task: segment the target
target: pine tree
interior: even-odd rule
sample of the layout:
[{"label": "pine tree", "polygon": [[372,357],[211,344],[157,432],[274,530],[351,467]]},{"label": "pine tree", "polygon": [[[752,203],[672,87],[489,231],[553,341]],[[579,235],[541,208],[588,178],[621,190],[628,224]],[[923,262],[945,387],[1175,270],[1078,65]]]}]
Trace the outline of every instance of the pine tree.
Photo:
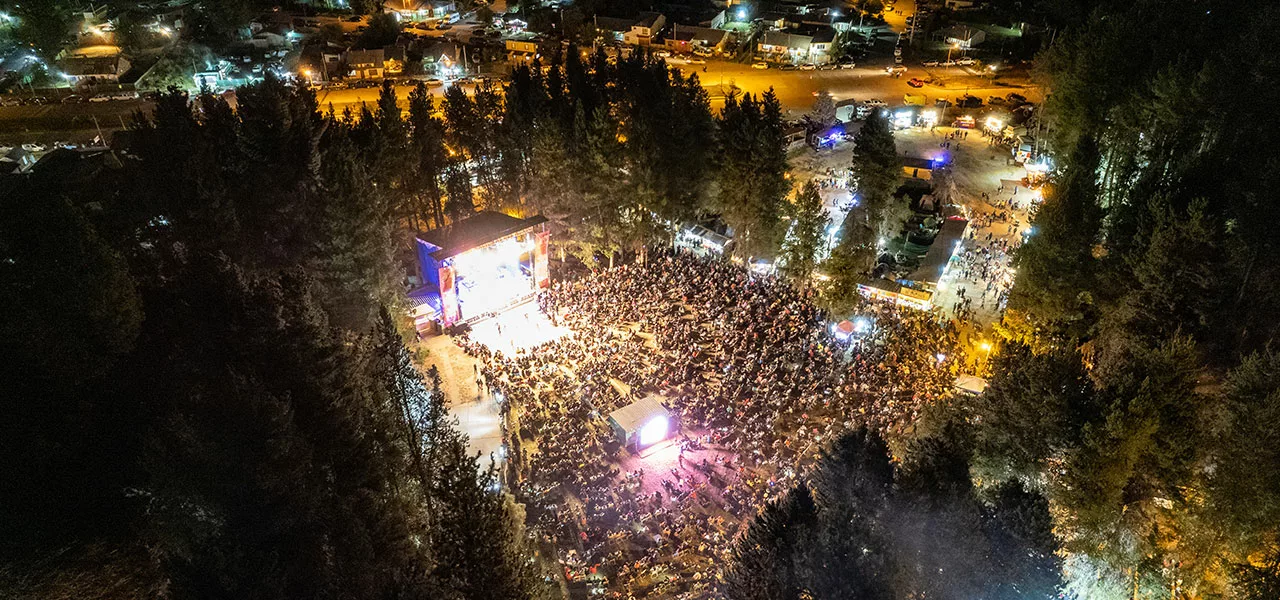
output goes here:
[{"label": "pine tree", "polygon": [[850,176],[856,183],[856,196],[858,207],[855,211],[865,222],[867,227],[877,236],[881,235],[886,217],[891,211],[890,204],[895,202],[893,196],[901,181],[901,162],[897,155],[891,126],[886,111],[878,108],[863,124],[854,138],[854,150]]},{"label": "pine tree", "polygon": [[781,227],[785,198],[790,188],[786,175],[785,141],[782,135],[781,110],[776,98],[770,90],[757,101],[748,93],[740,100],[735,97],[728,99],[719,119],[720,170],[717,180],[718,190],[712,207],[734,231],[735,252],[741,256],[774,256],[785,232]]},{"label": "pine tree", "polygon": [[813,182],[808,182],[797,195],[791,206],[791,230],[783,246],[781,258],[784,263],[783,270],[790,278],[807,288],[817,263],[817,256],[822,247],[828,220],[818,188]]},{"label": "pine tree", "polygon": [[416,215],[419,223],[428,223],[436,229],[445,225],[444,191],[442,183],[448,158],[444,140],[446,126],[435,114],[435,102],[425,83],[420,82],[409,95],[409,123],[411,131],[410,147],[412,151],[412,177],[408,178],[409,189],[413,195]]},{"label": "pine tree", "polygon": [[851,211],[845,218],[838,233],[837,241],[830,254],[820,268],[827,278],[822,287],[822,298],[827,307],[837,314],[845,314],[858,304],[859,298],[858,285],[867,281],[869,272],[876,258],[876,236],[869,226],[857,211]]}]

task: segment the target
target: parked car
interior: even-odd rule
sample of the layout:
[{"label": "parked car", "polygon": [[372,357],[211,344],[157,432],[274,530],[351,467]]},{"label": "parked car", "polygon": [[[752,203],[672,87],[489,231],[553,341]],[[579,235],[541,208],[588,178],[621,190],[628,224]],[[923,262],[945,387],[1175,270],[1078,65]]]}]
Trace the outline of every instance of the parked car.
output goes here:
[{"label": "parked car", "polygon": [[362,22],[362,17],[358,16],[352,16],[345,19],[343,20],[346,22],[353,23],[357,23]]},{"label": "parked car", "polygon": [[956,66],[956,62],[953,60],[949,60],[939,63],[939,66],[944,67],[952,67]]},{"label": "parked car", "polygon": [[863,105],[871,107],[883,107],[887,106],[887,103],[879,99],[868,99],[863,101]]},{"label": "parked car", "polygon": [[924,86],[925,82],[924,80],[917,78],[912,78],[906,83],[911,87],[916,88],[920,88]]},{"label": "parked car", "polygon": [[815,70],[817,66],[812,63],[805,63],[801,65],[800,64],[799,69],[802,70]]},{"label": "parked car", "polygon": [[426,81],[426,85],[430,87],[437,87],[442,86],[444,82],[438,78],[431,78]]},{"label": "parked car", "polygon": [[697,57],[696,56],[688,59],[687,62],[690,64],[694,64],[703,65],[708,62],[703,58]]},{"label": "parked car", "polygon": [[19,106],[23,104],[23,101],[17,98],[6,98],[4,99],[0,99],[0,107]]},{"label": "parked car", "polygon": [[1005,104],[1005,99],[1001,97],[992,95],[993,96],[989,96],[986,102],[990,105],[1001,105]]},{"label": "parked car", "polygon": [[958,107],[965,108],[978,108],[982,106],[982,100],[975,96],[967,95],[957,99],[956,104]]},{"label": "parked car", "polygon": [[110,96],[104,95],[97,95],[90,97],[88,101],[94,103],[106,102],[112,99]]},{"label": "parked car", "polygon": [[798,70],[799,66],[792,64],[784,64],[779,68],[784,71],[789,71]]},{"label": "parked car", "polygon": [[827,63],[816,67],[820,70],[834,70],[840,67],[838,64],[832,63]]},{"label": "parked car", "polygon": [[444,31],[452,29],[452,24],[448,23],[440,23],[436,28],[437,30]]},{"label": "parked car", "polygon": [[977,64],[977,60],[971,57],[963,57],[956,60],[956,64],[960,66],[971,66]]},{"label": "parked car", "polygon": [[906,72],[907,68],[901,64],[896,64],[886,68],[886,73],[893,75],[899,75]]},{"label": "parked car", "polygon": [[1009,93],[1005,98],[1009,103],[1014,104],[1023,104],[1027,102],[1026,98],[1022,95],[1017,93]]},{"label": "parked car", "polygon": [[938,67],[940,64],[940,62],[936,60],[930,60],[922,62],[922,66],[927,67]]},{"label": "parked car", "polygon": [[21,146],[23,150],[34,153],[38,152],[42,152],[48,149],[45,145],[37,143],[26,143]]},{"label": "parked car", "polygon": [[768,63],[762,62],[755,62],[752,66],[753,69],[758,69],[762,70],[770,68],[769,67]]},{"label": "parked car", "polygon": [[52,144],[54,148],[60,148],[73,149],[77,148],[77,145],[66,141],[56,141]]},{"label": "parked car", "polygon": [[838,64],[840,69],[852,69],[856,67],[856,63],[852,61],[842,61]]},{"label": "parked car", "polygon": [[659,58],[667,58],[671,56],[671,52],[664,50],[658,50],[653,53],[653,56]]},{"label": "parked car", "polygon": [[84,97],[76,94],[72,94],[62,99],[62,104],[70,104],[82,102],[84,101]]}]

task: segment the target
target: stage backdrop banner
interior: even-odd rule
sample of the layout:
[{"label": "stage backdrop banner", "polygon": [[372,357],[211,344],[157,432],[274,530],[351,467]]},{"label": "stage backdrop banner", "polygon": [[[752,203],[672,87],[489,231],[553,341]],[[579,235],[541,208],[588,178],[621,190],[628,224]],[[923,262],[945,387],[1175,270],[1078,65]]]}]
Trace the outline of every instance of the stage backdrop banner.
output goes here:
[{"label": "stage backdrop banner", "polygon": [[548,253],[549,232],[545,231],[536,234],[536,242],[534,254],[534,272],[535,286],[540,289],[549,287],[549,276]]},{"label": "stage backdrop banner", "polygon": [[446,328],[461,320],[455,284],[455,275],[453,267],[449,266],[442,266],[439,270],[440,293],[441,303],[441,313],[443,324]]}]

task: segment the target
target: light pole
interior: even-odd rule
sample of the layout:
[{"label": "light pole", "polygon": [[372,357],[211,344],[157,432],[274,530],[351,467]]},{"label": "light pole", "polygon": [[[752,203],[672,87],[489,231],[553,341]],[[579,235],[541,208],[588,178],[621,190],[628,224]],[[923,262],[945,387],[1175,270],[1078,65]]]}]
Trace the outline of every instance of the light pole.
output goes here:
[{"label": "light pole", "polygon": [[951,62],[952,51],[959,48],[959,43],[955,41],[948,49],[948,53],[947,57],[946,62]]}]

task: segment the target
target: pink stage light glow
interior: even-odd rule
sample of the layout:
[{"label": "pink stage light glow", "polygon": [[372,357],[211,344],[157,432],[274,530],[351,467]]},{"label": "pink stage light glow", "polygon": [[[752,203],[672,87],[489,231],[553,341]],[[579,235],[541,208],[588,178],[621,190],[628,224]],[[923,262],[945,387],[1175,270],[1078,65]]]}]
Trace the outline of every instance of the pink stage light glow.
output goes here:
[{"label": "pink stage light glow", "polygon": [[662,440],[667,436],[669,423],[667,417],[663,416],[658,416],[651,419],[640,428],[639,435],[639,446],[649,446]]}]

